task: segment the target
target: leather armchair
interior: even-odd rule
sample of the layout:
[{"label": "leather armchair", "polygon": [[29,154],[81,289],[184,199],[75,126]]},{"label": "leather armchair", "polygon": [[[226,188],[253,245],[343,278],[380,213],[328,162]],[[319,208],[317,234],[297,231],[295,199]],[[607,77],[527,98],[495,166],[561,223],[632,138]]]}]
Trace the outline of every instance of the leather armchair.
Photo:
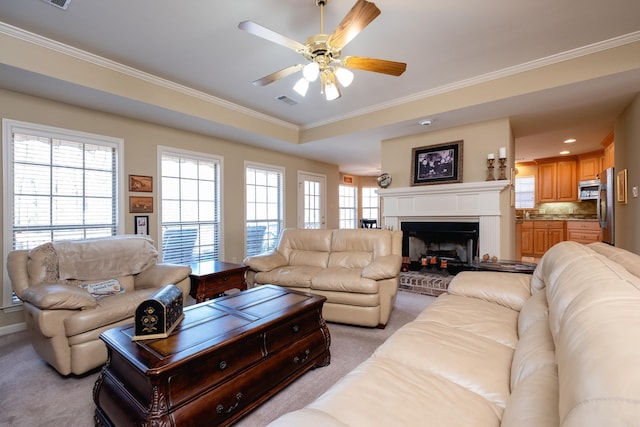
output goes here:
[{"label": "leather armchair", "polygon": [[24,305],[25,320],[33,347],[38,354],[62,375],[76,374],[81,375],[104,364],[107,358],[106,347],[99,337],[102,332],[108,329],[133,322],[135,310],[139,304],[165,285],[174,284],[181,288],[184,302],[189,293],[191,268],[181,265],[157,264],[157,252],[151,239],[145,236],[124,235],[106,238],[46,243],[31,250],[16,250],[8,253],[7,268],[13,289]]}]

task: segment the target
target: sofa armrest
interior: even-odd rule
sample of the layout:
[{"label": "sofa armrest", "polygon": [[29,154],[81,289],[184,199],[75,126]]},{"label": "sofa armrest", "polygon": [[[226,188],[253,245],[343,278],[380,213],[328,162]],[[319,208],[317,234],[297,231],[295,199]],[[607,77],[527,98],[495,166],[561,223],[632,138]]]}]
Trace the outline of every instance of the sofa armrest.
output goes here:
[{"label": "sofa armrest", "polygon": [[374,280],[379,280],[391,278],[398,276],[401,268],[401,256],[397,255],[389,255],[385,256],[380,256],[376,258],[362,270],[362,277]]},{"label": "sofa armrest", "polygon": [[519,311],[524,303],[531,295],[531,275],[522,273],[493,272],[489,271],[464,271],[457,274],[448,286],[447,292],[450,294],[477,298],[496,303],[514,310]]},{"label": "sofa armrest", "polygon": [[261,272],[270,271],[276,268],[288,265],[288,261],[283,255],[275,251],[270,253],[248,257],[243,261],[244,264],[249,266],[250,269],[254,271],[259,271]]},{"label": "sofa armrest", "polygon": [[55,284],[49,285],[41,285],[28,288],[22,292],[22,300],[30,303],[42,310],[63,309],[71,310],[76,309],[83,309],[97,306],[96,300],[85,290],[75,286]]},{"label": "sofa armrest", "polygon": [[191,268],[185,265],[163,264],[155,264],[145,270],[134,276],[134,289],[155,288],[160,288],[169,284],[177,284],[186,278],[191,274]]}]

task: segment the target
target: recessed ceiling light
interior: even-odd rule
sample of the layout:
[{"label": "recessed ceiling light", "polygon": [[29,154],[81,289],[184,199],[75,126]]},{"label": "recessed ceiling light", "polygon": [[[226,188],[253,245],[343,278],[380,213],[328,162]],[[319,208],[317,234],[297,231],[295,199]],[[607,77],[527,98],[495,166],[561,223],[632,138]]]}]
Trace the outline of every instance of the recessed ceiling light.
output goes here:
[{"label": "recessed ceiling light", "polygon": [[574,138],[571,138],[564,140],[564,143],[568,143],[567,144],[576,142],[576,139]]},{"label": "recessed ceiling light", "polygon": [[432,124],[432,120],[430,119],[424,119],[426,120],[422,120],[418,123],[422,126],[428,126]]},{"label": "recessed ceiling light", "polygon": [[570,154],[570,151],[564,150],[565,151],[562,151],[558,154],[562,155],[565,155]]}]

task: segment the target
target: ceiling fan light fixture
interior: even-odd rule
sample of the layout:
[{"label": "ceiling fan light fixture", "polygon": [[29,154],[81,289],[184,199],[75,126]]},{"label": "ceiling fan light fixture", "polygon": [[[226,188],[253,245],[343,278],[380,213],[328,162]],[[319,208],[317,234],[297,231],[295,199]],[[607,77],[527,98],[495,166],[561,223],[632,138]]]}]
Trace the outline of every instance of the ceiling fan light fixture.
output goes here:
[{"label": "ceiling fan light fixture", "polygon": [[336,83],[336,78],[334,73],[330,70],[325,70],[320,74],[322,89],[327,101],[335,100],[341,96],[340,91]]},{"label": "ceiling fan light fixture", "polygon": [[349,87],[352,82],[353,82],[354,76],[353,72],[344,68],[338,67],[336,67],[334,72],[337,79],[340,84],[344,87]]},{"label": "ceiling fan light fixture", "polygon": [[309,86],[309,82],[306,78],[302,77],[304,78],[300,78],[294,86],[293,89],[300,95],[304,97],[306,94],[308,90]]},{"label": "ceiling fan light fixture", "polygon": [[307,81],[311,82],[315,81],[318,77],[319,73],[319,65],[314,61],[313,61],[304,66],[304,67],[302,71],[304,77]]}]

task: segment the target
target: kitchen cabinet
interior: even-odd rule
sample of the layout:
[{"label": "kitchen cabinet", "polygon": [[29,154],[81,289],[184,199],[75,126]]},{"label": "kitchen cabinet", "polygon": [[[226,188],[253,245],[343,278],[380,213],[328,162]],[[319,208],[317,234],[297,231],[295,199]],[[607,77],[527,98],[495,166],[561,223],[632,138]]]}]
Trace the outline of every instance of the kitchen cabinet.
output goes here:
[{"label": "kitchen cabinet", "polygon": [[587,180],[592,180],[597,179],[600,172],[604,169],[603,164],[604,156],[602,152],[596,152],[583,155],[584,156],[579,156],[578,167],[578,181]]},{"label": "kitchen cabinet", "polygon": [[614,144],[612,141],[612,143],[605,147],[604,151],[603,166],[603,170],[608,168],[610,167],[614,167]]},{"label": "kitchen cabinet", "polygon": [[540,257],[552,246],[564,240],[564,228],[565,226],[564,221],[535,221],[533,225],[533,250],[534,256]]},{"label": "kitchen cabinet", "polygon": [[573,241],[585,244],[602,241],[602,231],[598,222],[596,221],[567,221],[566,225],[567,235],[567,240]]},{"label": "kitchen cabinet", "polygon": [[557,161],[543,162],[538,164],[537,195],[537,202],[566,202],[578,200],[577,181],[577,168],[575,159],[569,159]]},{"label": "kitchen cabinet", "polygon": [[521,225],[520,232],[520,256],[533,256],[534,251],[533,238],[533,221],[523,221]]}]

